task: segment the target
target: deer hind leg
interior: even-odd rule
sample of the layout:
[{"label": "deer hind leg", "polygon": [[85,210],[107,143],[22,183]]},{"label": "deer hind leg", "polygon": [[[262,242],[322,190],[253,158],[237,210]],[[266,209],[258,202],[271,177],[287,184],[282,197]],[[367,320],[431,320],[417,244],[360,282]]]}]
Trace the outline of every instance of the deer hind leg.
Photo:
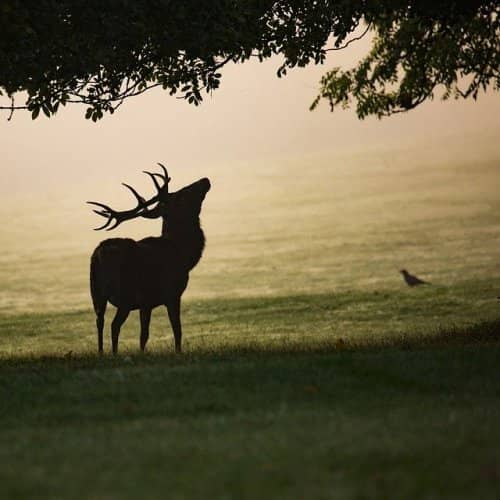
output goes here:
[{"label": "deer hind leg", "polygon": [[112,322],[111,328],[112,346],[112,350],[113,354],[117,354],[118,350],[118,341],[121,327],[127,318],[129,314],[130,310],[125,308],[118,308],[116,312],[115,316]]},{"label": "deer hind leg", "polygon": [[179,296],[168,300],[170,301],[166,304],[169,318],[172,328],[174,336],[175,342],[175,350],[177,353],[181,353],[182,332],[180,316],[180,311],[181,297]]},{"label": "deer hind leg", "polygon": [[103,352],[103,339],[104,319],[106,308],[107,302],[104,300],[103,304],[99,304],[99,307],[96,308],[96,322],[98,342],[98,351],[101,355]]},{"label": "deer hind leg", "polygon": [[151,309],[145,308],[140,310],[140,321],[141,325],[140,338],[140,347],[141,351],[144,351],[149,337],[149,328],[151,316]]}]

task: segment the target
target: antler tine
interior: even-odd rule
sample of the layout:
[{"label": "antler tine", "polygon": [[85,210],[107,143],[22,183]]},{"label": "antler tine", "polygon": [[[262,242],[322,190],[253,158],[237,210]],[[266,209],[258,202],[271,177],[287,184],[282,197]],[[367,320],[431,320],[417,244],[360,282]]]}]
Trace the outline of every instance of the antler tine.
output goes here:
[{"label": "antler tine", "polygon": [[101,230],[105,228],[111,223],[112,219],[111,215],[112,215],[113,210],[108,206],[98,202],[88,201],[86,202],[89,204],[94,205],[99,207],[103,209],[104,210],[93,210],[93,212],[97,214],[106,218],[107,218],[106,222],[101,226],[97,228],[94,228],[94,230]]},{"label": "antler tine", "polygon": [[96,210],[93,210],[93,212],[97,214],[102,216],[107,217],[108,212]]},{"label": "antler tine", "polygon": [[110,207],[104,204],[97,202],[92,201],[88,201],[85,203],[95,205],[104,209],[108,211],[112,210],[111,209]]},{"label": "antler tine", "polygon": [[[112,219],[110,218],[101,226],[97,228],[94,228],[95,231],[98,231],[106,228],[106,230],[110,230],[107,227],[111,222]],[[100,215],[102,215],[101,213]]]},{"label": "antler tine", "polygon": [[163,176],[161,176],[161,174],[149,172],[150,171],[143,171],[143,173],[145,173],[150,176],[154,183],[157,190],[159,192],[161,191],[161,187],[157,180],[155,176],[158,175],[163,178]]},{"label": "antler tine", "polygon": [[159,163],[157,163],[162,169],[164,173],[164,175],[158,174],[155,175],[160,175],[165,181],[166,184],[168,184],[171,179],[168,174],[168,172],[166,168],[163,164]]},{"label": "antler tine", "polygon": [[[117,227],[122,221],[118,220],[120,219],[115,219],[115,221],[113,225],[104,229],[107,231],[109,231]],[[109,221],[110,223],[112,219],[110,219]],[[104,227],[102,228],[106,227],[107,223]],[[102,229],[101,227],[100,229]]]},{"label": "antler tine", "polygon": [[125,183],[122,183],[122,186],[123,185],[129,189],[133,194],[137,200],[138,203],[138,207],[143,207],[146,202],[146,200],[131,186]]}]

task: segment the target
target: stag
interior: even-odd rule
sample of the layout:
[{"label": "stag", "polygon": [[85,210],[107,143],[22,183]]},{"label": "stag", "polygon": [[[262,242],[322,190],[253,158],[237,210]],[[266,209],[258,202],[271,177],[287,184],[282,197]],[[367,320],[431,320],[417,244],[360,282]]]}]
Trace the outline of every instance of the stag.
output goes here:
[{"label": "stag", "polygon": [[92,253],[90,269],[90,285],[93,304],[95,310],[99,353],[103,353],[103,335],[105,311],[108,301],[117,308],[111,327],[112,353],[117,354],[120,330],[131,310],[140,309],[140,348],[144,352],[149,336],[149,327],[152,309],[161,305],[166,306],[174,336],[176,352],[181,352],[182,333],[180,312],[182,295],[187,286],[190,272],[200,260],[206,241],[199,220],[202,203],[210,187],[210,179],[204,178],[170,194],[168,188],[170,178],[165,167],[159,164],[164,174],[144,171],[152,180],[157,191],[156,195],[146,201],[131,185],[124,184],[136,198],[137,206],[130,210],[116,211],[104,204],[92,201],[86,202],[99,208],[93,211],[106,219],[106,223],[95,230],[112,230],[125,221],[141,217],[152,219],[162,217],[162,232],[160,237],[148,237],[138,241],[127,238],[113,238],[102,241]]}]

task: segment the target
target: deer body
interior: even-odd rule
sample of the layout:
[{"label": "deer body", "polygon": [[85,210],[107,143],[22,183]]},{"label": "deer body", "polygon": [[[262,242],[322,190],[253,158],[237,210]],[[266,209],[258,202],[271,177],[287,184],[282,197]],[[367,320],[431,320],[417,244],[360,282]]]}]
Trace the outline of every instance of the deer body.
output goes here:
[{"label": "deer body", "polygon": [[208,179],[201,180],[175,193],[162,191],[168,183],[167,179],[164,188],[159,188],[158,205],[152,210],[146,210],[146,201],[136,194],[139,201],[139,210],[135,216],[129,212],[115,212],[101,204],[97,204],[106,209],[99,214],[108,217],[108,225],[112,218],[118,220],[114,227],[121,222],[120,217],[126,214],[124,220],[138,216],[152,218],[158,216],[163,218],[162,233],[161,237],[148,237],[138,241],[126,238],[114,238],[105,240],[99,244],[92,254],[90,278],[91,292],[96,318],[99,352],[103,352],[103,339],[104,317],[107,301],[117,308],[111,327],[113,352],[117,353],[120,328],[132,310],[140,309],[141,326],[140,347],[144,351],[149,335],[149,325],[152,309],[161,305],[166,305],[174,335],[176,352],[181,352],[182,331],[180,317],[181,297],[187,286],[190,272],[200,260],[205,244],[205,238],[200,224],[199,215],[203,199],[210,188]]}]

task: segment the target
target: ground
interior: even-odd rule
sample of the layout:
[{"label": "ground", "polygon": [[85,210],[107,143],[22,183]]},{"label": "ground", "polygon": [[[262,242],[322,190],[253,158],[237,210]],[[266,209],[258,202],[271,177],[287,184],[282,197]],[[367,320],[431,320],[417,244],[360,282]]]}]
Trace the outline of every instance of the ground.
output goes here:
[{"label": "ground", "polygon": [[[38,240],[17,250],[8,237],[2,255],[0,309],[0,496],[7,499],[44,498],[104,499],[153,498],[413,499],[495,499],[500,485],[500,386],[497,363],[500,358],[500,312],[498,274],[498,202],[496,165],[486,162],[479,165],[414,165],[394,170],[390,166],[368,167],[361,174],[322,165],[300,183],[281,173],[281,165],[269,168],[257,187],[248,180],[237,217],[214,190],[212,206],[207,198],[205,226],[209,243],[204,259],[193,275],[184,305],[184,354],[175,356],[165,311],[160,308],[153,313],[151,339],[146,355],[139,354],[138,318],[133,314],[122,331],[119,356],[97,356],[93,316],[87,292],[88,249],[75,249],[70,241],[55,252],[51,246],[65,231],[53,228],[52,243]],[[398,272],[404,266],[433,285],[408,289]]]}]

